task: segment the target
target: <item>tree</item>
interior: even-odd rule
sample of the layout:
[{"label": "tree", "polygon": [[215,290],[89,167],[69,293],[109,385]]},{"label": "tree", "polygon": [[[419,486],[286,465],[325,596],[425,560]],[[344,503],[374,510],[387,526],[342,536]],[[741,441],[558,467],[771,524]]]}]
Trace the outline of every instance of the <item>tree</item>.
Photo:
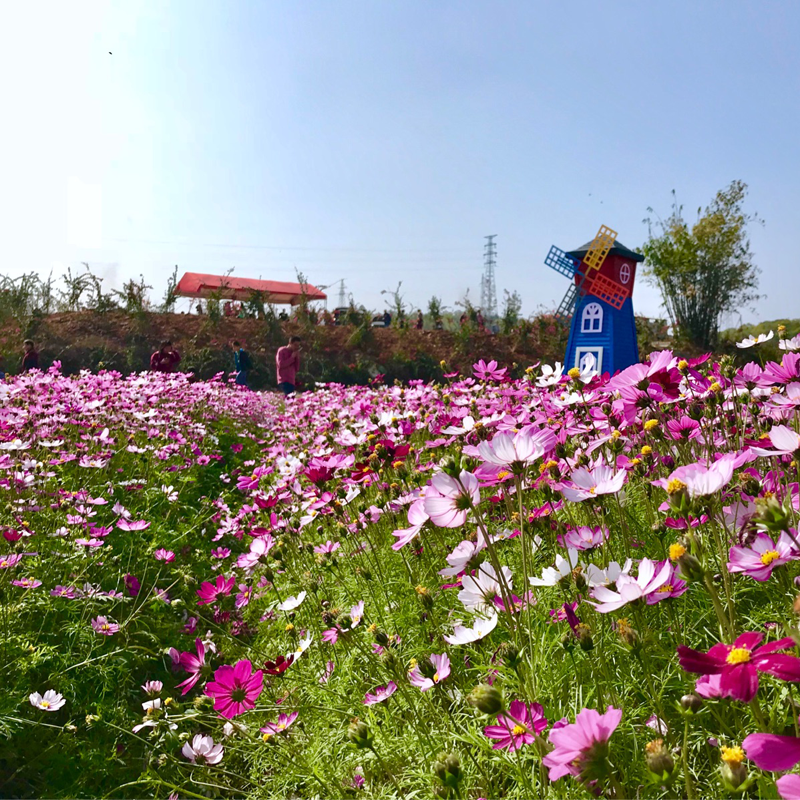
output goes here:
[{"label": "tree", "polygon": [[683,207],[678,205],[673,191],[673,210],[667,220],[647,218],[648,239],[642,248],[646,258],[644,267],[646,277],[660,289],[665,307],[677,333],[700,348],[707,349],[716,346],[721,318],[726,314],[749,305],[760,297],[757,293],[759,270],[753,262],[747,227],[750,222],[762,222],[757,215],[745,213],[742,206],[747,193],[747,183],[734,180],[729,186],[719,192],[705,210],[698,208],[697,222],[690,226],[683,218]]}]

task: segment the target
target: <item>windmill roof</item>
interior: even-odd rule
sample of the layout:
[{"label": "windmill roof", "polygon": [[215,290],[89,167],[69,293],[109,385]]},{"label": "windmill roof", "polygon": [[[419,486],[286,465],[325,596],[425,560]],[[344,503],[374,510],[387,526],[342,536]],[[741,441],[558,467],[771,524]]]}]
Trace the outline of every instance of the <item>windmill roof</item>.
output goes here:
[{"label": "windmill roof", "polygon": [[[609,252],[609,255],[618,255],[629,258],[637,263],[644,261],[644,256],[636,252],[631,250],[622,244],[619,240],[615,240],[614,245]],[[585,256],[589,249],[592,242],[590,241],[575,249],[566,253],[580,260]]]}]

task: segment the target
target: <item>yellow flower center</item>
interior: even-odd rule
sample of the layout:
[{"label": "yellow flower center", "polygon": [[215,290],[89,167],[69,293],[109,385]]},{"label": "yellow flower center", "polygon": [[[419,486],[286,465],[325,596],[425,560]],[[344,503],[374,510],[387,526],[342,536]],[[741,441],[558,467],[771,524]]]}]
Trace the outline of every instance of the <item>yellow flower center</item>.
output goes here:
[{"label": "yellow flower center", "polygon": [[665,584],[657,590],[657,592],[662,593],[668,593],[672,592],[674,587],[670,584]]},{"label": "yellow flower center", "polygon": [[567,373],[570,378],[574,380],[579,378],[581,373],[579,369],[575,367],[571,369]]},{"label": "yellow flower center", "polygon": [[669,558],[674,561],[678,559],[686,553],[686,549],[683,545],[678,543],[675,543],[669,546]]},{"label": "yellow flower center", "polygon": [[686,370],[688,367],[688,363],[685,359],[681,359],[678,364],[678,368],[681,372],[682,371]]},{"label": "yellow flower center", "polygon": [[739,648],[733,647],[726,657],[726,662],[733,665],[745,663],[749,662],[751,658],[751,651],[745,648]]},{"label": "yellow flower center", "polygon": [[615,429],[612,433],[611,436],[612,439],[615,440],[619,439],[622,435],[620,431]]},{"label": "yellow flower center", "polygon": [[9,563],[8,561],[4,559],[5,560],[0,561],[0,568],[5,568],[7,567]]},{"label": "yellow flower center", "polygon": [[285,627],[285,632],[290,632],[294,631],[295,627],[292,623],[288,623]]},{"label": "yellow flower center", "polygon": [[417,659],[413,658],[412,658],[409,663],[409,671],[411,671],[417,667],[418,663]]},{"label": "yellow flower center", "polygon": [[108,631],[106,630],[110,630],[110,625],[107,623],[105,623],[101,625],[101,630]]},{"label": "yellow flower center", "polygon": [[722,391],[722,387],[717,381],[713,382],[709,388],[710,392],[718,393]]},{"label": "yellow flower center", "polygon": [[40,704],[40,708],[46,709],[50,707],[50,702],[45,700],[42,700]]},{"label": "yellow flower center", "polygon": [[436,672],[433,677],[433,679],[434,683],[438,683],[440,679],[440,677],[439,672]]},{"label": "yellow flower center", "polygon": [[503,470],[498,473],[497,477],[499,480],[503,480],[504,478],[509,476],[510,472]]},{"label": "yellow flower center", "polygon": [[764,553],[761,557],[761,561],[763,565],[767,566],[780,557],[779,553],[775,550],[771,550]]},{"label": "yellow flower center", "polygon": [[262,738],[262,740],[266,743],[272,738],[272,734],[270,733],[263,733]]},{"label": "yellow flower center", "polygon": [[674,494],[686,489],[686,484],[676,478],[674,478],[668,482],[667,489],[667,493],[670,495]]},{"label": "yellow flower center", "polygon": [[740,765],[745,758],[745,754],[742,748],[738,746],[730,747],[724,745],[720,747],[721,759],[729,765]]},{"label": "yellow flower center", "polygon": [[520,736],[527,732],[527,729],[523,725],[517,724],[512,730],[512,735],[516,736]]},{"label": "yellow flower center", "polygon": [[644,422],[644,431],[650,431],[659,426],[658,420],[651,419]]},{"label": "yellow flower center", "polygon": [[632,466],[636,466],[641,463],[641,459],[637,458],[634,458],[628,463]]},{"label": "yellow flower center", "polygon": [[277,729],[279,730],[283,730],[286,728],[286,724],[282,722],[277,724]]},{"label": "yellow flower center", "polygon": [[644,456],[650,455],[652,452],[652,447],[648,445],[644,445],[641,449],[641,455]]}]

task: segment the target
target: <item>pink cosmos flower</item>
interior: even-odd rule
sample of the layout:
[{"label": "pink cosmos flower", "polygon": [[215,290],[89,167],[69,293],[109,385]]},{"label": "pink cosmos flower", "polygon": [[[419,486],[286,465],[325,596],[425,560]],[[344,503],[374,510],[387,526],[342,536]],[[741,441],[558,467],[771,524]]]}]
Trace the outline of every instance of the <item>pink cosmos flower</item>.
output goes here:
[{"label": "pink cosmos flower", "polygon": [[720,684],[721,680],[721,674],[714,674],[710,675],[703,675],[695,681],[695,693],[704,698],[709,699],[718,699],[725,696]]},{"label": "pink cosmos flower", "polygon": [[222,575],[218,575],[214,584],[206,581],[202,582],[200,589],[196,591],[199,598],[198,605],[215,603],[219,596],[229,595],[235,583],[234,575],[227,579]]},{"label": "pink cosmos flower", "polygon": [[800,449],[800,436],[791,429],[783,425],[773,426],[769,433],[769,439],[772,444],[774,449],[759,448],[755,447],[751,448],[753,452],[761,456],[786,455],[792,455]]},{"label": "pink cosmos flower", "polygon": [[212,737],[198,734],[193,737],[191,744],[188,740],[184,745],[181,751],[184,756],[192,763],[213,765],[218,763],[222,760],[224,752],[223,746],[215,743]]},{"label": "pink cosmos flower", "polygon": [[37,579],[30,577],[26,577],[21,579],[11,581],[12,585],[23,588],[28,589],[37,588],[42,585],[42,582]]},{"label": "pink cosmos flower", "polygon": [[142,531],[148,529],[152,523],[143,520],[135,521],[130,521],[126,519],[118,519],[116,524],[119,529],[126,531]]},{"label": "pink cosmos flower", "polygon": [[433,523],[441,527],[454,528],[465,524],[467,517],[467,512],[471,505],[478,505],[480,501],[480,489],[478,479],[472,474],[466,471],[462,471],[458,480],[443,472],[436,474],[431,480],[431,485],[426,492],[424,503],[424,510]]},{"label": "pink cosmos flower", "polygon": [[203,641],[197,637],[195,642],[197,655],[187,652],[182,652],[180,656],[180,664],[189,674],[189,678],[177,685],[177,688],[182,688],[182,695],[186,695],[201,679],[202,673],[206,666],[205,659],[205,647]]},{"label": "pink cosmos flower", "polygon": [[620,574],[616,582],[617,591],[613,591],[606,586],[601,585],[596,587],[592,590],[592,597],[601,602],[593,604],[599,613],[608,613],[616,610],[631,602],[647,596],[656,591],[667,582],[672,572],[672,566],[668,561],[663,564],[656,574],[657,563],[645,558],[640,561],[636,579],[625,573]]},{"label": "pink cosmos flower", "polygon": [[664,600],[680,596],[686,592],[688,585],[686,581],[680,576],[680,568],[675,564],[668,562],[657,562],[656,567],[657,572],[662,568],[664,563],[670,564],[671,569],[666,582],[659,587],[653,592],[649,593],[645,598],[648,605],[654,605]]},{"label": "pink cosmos flower", "polygon": [[677,480],[684,484],[690,497],[694,498],[714,494],[728,484],[732,478],[735,467],[736,454],[728,454],[720,458],[710,466],[700,462],[682,466],[676,469],[666,478],[653,481],[654,485],[660,486],[666,490],[671,481]]},{"label": "pink cosmos flower", "polygon": [[299,712],[293,712],[290,714],[280,714],[277,723],[268,723],[263,727],[259,729],[264,735],[265,740],[276,734],[285,732],[297,719]]},{"label": "pink cosmos flower", "polygon": [[508,712],[499,715],[497,719],[498,724],[484,727],[484,735],[494,741],[493,750],[506,749],[512,751],[516,751],[526,744],[531,744],[535,739],[547,726],[549,721],[544,717],[542,705],[536,703],[527,704],[519,700],[515,700],[510,704]]},{"label": "pink cosmos flower", "polygon": [[543,758],[543,764],[548,768],[550,781],[555,781],[566,775],[580,776],[591,766],[594,759],[605,750],[605,745],[621,721],[622,711],[609,706],[604,714],[599,714],[595,709],[584,709],[577,714],[575,723],[565,725],[561,727],[553,727],[548,738],[554,749]]},{"label": "pink cosmos flower", "polygon": [[255,539],[250,544],[249,551],[239,556],[237,560],[237,567],[247,570],[252,570],[259,563],[261,559],[267,555],[274,545],[274,540],[270,533]]},{"label": "pink cosmos flower", "polygon": [[487,363],[481,358],[477,363],[473,364],[473,374],[480,380],[494,380],[498,381],[503,379],[507,371],[507,368],[498,369],[498,364],[496,360],[492,360]]},{"label": "pink cosmos flower", "polygon": [[409,671],[407,676],[412,685],[416,686],[423,692],[427,691],[436,685],[444,681],[450,674],[450,660],[446,654],[438,655],[434,654],[429,657],[429,661],[435,671],[432,677],[429,678],[423,675],[418,665],[415,665],[413,669]]},{"label": "pink cosmos flower", "polygon": [[467,540],[460,542],[450,554],[446,556],[446,560],[450,566],[439,571],[439,574],[443,576],[451,576],[458,575],[464,571],[469,563],[485,546],[485,542],[479,541],[474,543]]},{"label": "pink cosmos flower", "polygon": [[424,506],[424,498],[420,497],[410,505],[408,512],[408,520],[411,527],[404,529],[395,530],[393,534],[398,540],[392,544],[392,549],[396,551],[399,550],[418,536],[424,524],[428,521],[429,517]]},{"label": "pink cosmos flower", "polygon": [[556,444],[555,434],[548,428],[542,430],[530,429],[524,429],[515,434],[509,431],[503,431],[495,435],[490,442],[481,442],[478,446],[478,450],[484,461],[495,466],[508,468],[514,471],[521,471],[546,453],[554,449]]},{"label": "pink cosmos flower", "polygon": [[[780,777],[776,781],[776,785],[780,797],[784,800],[800,800],[800,775],[795,774],[791,774]],[[794,338],[800,339],[800,335]]]},{"label": "pink cosmos flower", "polygon": [[99,616],[91,620],[91,625],[95,632],[101,635],[110,636],[119,631],[120,627],[117,623],[109,620],[104,616]]},{"label": "pink cosmos flower", "polygon": [[558,537],[559,544],[565,547],[577,550],[588,550],[602,545],[609,537],[609,528],[602,526],[593,527],[585,526],[581,526],[577,528],[570,528],[567,533]]},{"label": "pink cosmos flower", "polygon": [[327,661],[325,669],[319,678],[319,683],[323,685],[327,683],[332,675],[336,664],[332,661]]},{"label": "pink cosmos flower", "polygon": [[762,532],[757,534],[751,547],[735,546],[730,549],[728,571],[732,573],[743,573],[757,581],[767,581],[771,576],[772,572],[775,568],[799,557],[795,544],[789,534],[784,531],[776,544],[768,534]]},{"label": "pink cosmos flower", "polygon": [[234,666],[224,665],[218,668],[214,674],[214,681],[208,683],[205,688],[205,694],[214,699],[214,709],[224,717],[230,719],[243,713],[253,708],[263,688],[263,672],[259,670],[253,673],[251,661],[247,660],[240,660]]},{"label": "pink cosmos flower", "polygon": [[340,543],[328,540],[325,544],[316,546],[314,548],[314,552],[320,554],[330,554],[334,552],[340,548]]},{"label": "pink cosmos flower", "polygon": [[154,558],[161,561],[170,562],[174,561],[175,557],[175,553],[169,550],[162,548],[158,548],[154,553]]},{"label": "pink cosmos flower", "polygon": [[600,495],[617,493],[623,486],[627,474],[623,469],[615,472],[611,467],[600,464],[589,470],[581,466],[571,474],[571,484],[563,484],[560,489],[565,498],[573,502],[579,502]]},{"label": "pink cosmos flower", "polygon": [[5,569],[10,568],[15,566],[22,560],[23,556],[22,554],[7,554],[5,555],[0,555],[0,569]]},{"label": "pink cosmos flower", "polygon": [[758,768],[763,770],[781,772],[791,769],[800,761],[800,738],[792,736],[778,735],[766,733],[755,733],[747,736],[742,742],[742,746],[748,758],[755,763]]},{"label": "pink cosmos flower", "polygon": [[159,695],[163,688],[163,682],[156,680],[148,680],[145,684],[141,686],[142,690],[149,696],[154,696]]},{"label": "pink cosmos flower", "polygon": [[225,559],[230,556],[231,552],[230,548],[219,547],[211,551],[211,557],[221,560]]},{"label": "pink cosmos flower", "polygon": [[364,705],[372,705],[383,702],[394,694],[397,689],[396,682],[391,681],[385,686],[379,686],[371,693],[366,693],[364,701]]},{"label": "pink cosmos flower", "polygon": [[780,652],[794,647],[792,638],[785,638],[758,648],[764,634],[757,632],[746,632],[739,636],[732,646],[718,642],[706,654],[683,645],[677,647],[681,667],[686,671],[706,675],[720,674],[720,688],[724,697],[732,697],[743,702],[750,702],[756,695],[758,688],[758,671],[765,672],[785,681],[800,682],[800,658]]},{"label": "pink cosmos flower", "polygon": [[700,424],[695,420],[685,415],[678,419],[671,419],[667,421],[667,430],[670,437],[674,440],[684,441],[699,438],[701,431]]}]

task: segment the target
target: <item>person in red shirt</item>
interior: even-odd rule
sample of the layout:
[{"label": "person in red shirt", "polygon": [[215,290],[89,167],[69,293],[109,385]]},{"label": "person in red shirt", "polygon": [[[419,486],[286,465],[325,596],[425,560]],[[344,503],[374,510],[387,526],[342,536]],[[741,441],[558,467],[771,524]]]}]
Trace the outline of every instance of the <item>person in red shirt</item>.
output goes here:
[{"label": "person in red shirt", "polygon": [[181,357],[177,350],[173,348],[171,341],[167,340],[161,343],[159,350],[153,353],[150,360],[150,370],[166,373],[172,373],[176,371],[177,365],[181,362]]},{"label": "person in red shirt", "polygon": [[299,353],[301,346],[301,338],[298,336],[291,336],[288,345],[282,347],[277,350],[276,357],[276,367],[278,388],[287,396],[295,391],[296,379],[300,364]]},{"label": "person in red shirt", "polygon": [[38,353],[35,349],[34,342],[30,339],[26,339],[23,344],[24,352],[21,364],[21,371],[24,372],[39,368],[39,358]]}]

